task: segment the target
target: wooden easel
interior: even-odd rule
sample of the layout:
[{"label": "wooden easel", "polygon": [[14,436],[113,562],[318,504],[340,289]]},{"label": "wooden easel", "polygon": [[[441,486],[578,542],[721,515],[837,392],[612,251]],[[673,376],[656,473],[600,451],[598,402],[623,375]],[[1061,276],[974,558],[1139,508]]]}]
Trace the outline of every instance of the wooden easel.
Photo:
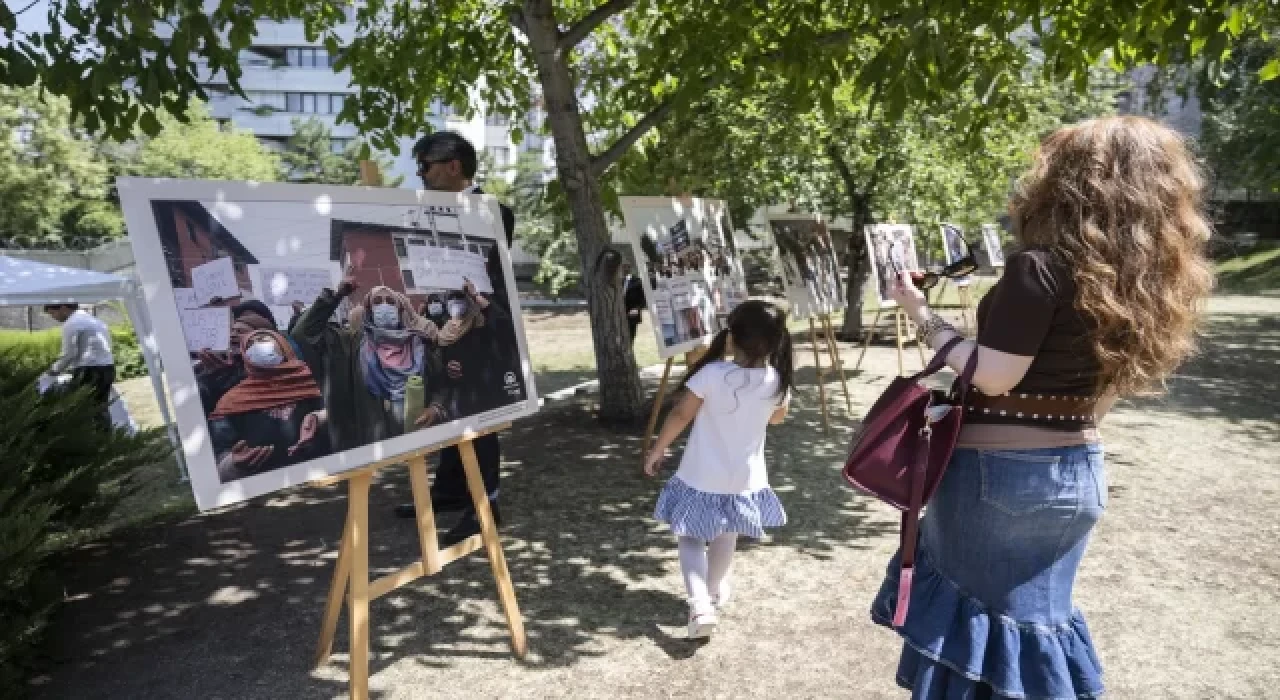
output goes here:
[{"label": "wooden easel", "polygon": [[[478,432],[469,432],[452,441],[388,459],[319,481],[318,485],[330,485],[346,481],[348,485],[348,507],[339,553],[327,599],[315,660],[316,667],[324,664],[330,656],[343,602],[347,603],[350,628],[349,694],[352,700],[368,700],[369,654],[369,603],[422,577],[437,574],[449,563],[485,547],[497,585],[499,597],[512,638],[512,648],[517,657],[524,657],[527,651],[527,639],[473,444],[475,438],[505,430],[511,424],[503,424]],[[369,552],[368,497],[373,478],[380,468],[406,463],[409,473],[421,551],[418,559],[395,573],[369,581]],[[482,532],[444,550],[440,550],[428,482],[426,456],[455,444],[459,450],[469,491]],[[377,187],[382,181],[376,162],[360,161],[361,184]]]},{"label": "wooden easel", "polygon": [[[977,276],[971,276],[969,285],[954,284],[959,298],[961,320],[966,335],[971,334],[972,329],[976,329],[976,316],[973,301],[974,296],[973,289],[977,282]],[[951,283],[950,279],[944,277],[930,303],[937,308],[941,307],[937,305],[944,296],[946,288]]]},{"label": "wooden easel", "polygon": [[[509,423],[476,433],[468,433],[453,441],[424,450],[386,460],[317,482],[321,486],[348,481],[348,507],[340,550],[327,600],[315,661],[317,666],[323,665],[330,655],[343,602],[347,602],[350,627],[349,693],[352,700],[368,700],[369,603],[420,578],[438,573],[449,563],[485,547],[497,585],[499,597],[512,637],[512,648],[517,657],[524,657],[528,648],[525,631],[472,441],[476,438],[508,428]],[[407,462],[409,472],[421,552],[419,559],[394,573],[369,581],[369,545],[368,500],[371,483],[378,469]],[[482,532],[443,550],[439,547],[428,482],[426,456],[454,444],[459,449],[469,490]]]},{"label": "wooden easel", "polygon": [[[904,311],[899,308],[895,307],[887,311],[893,318],[895,326],[895,335],[897,354],[898,376],[903,376],[905,372],[903,355],[906,332],[910,330],[911,322]],[[877,307],[872,323],[866,328],[866,335],[862,348],[855,366],[855,371],[859,371],[881,316],[886,310],[882,307]],[[920,356],[922,367],[926,365],[926,359],[923,345],[917,333],[916,343]]]},{"label": "wooden easel", "polygon": [[[667,393],[671,370],[673,366],[674,357],[666,359],[663,373],[644,435],[641,459],[645,459],[654,436],[662,405]],[[697,362],[707,351],[705,347],[700,347],[685,353],[684,361],[687,374]]]},{"label": "wooden easel", "polygon": [[[818,316],[823,328],[823,333],[826,339],[826,352],[830,359],[830,366],[838,369],[843,388],[847,412],[852,412],[851,396],[829,314],[823,314]],[[809,333],[813,350],[817,380],[824,430],[824,434],[830,435],[830,426],[825,387],[827,370],[822,366],[816,329],[813,316],[809,316]]]}]

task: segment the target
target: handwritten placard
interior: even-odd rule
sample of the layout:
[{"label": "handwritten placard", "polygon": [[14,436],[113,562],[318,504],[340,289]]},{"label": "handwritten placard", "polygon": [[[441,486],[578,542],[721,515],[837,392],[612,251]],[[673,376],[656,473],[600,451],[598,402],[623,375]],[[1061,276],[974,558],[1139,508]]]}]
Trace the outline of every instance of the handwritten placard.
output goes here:
[{"label": "handwritten placard", "polygon": [[225,307],[215,307],[211,308],[187,309],[179,311],[184,335],[189,353],[204,350],[217,352],[225,352],[229,350],[230,344],[231,318],[230,308]]},{"label": "handwritten placard", "polygon": [[475,253],[434,246],[414,246],[409,248],[409,256],[414,269],[416,286],[420,288],[435,289],[462,290],[466,280],[471,280],[479,293],[493,294],[493,287],[488,275],[485,257]]},{"label": "handwritten placard", "polygon": [[279,305],[286,306],[296,302],[307,304],[313,303],[318,297],[323,289],[334,287],[330,270],[325,268],[284,267],[258,266],[258,273],[261,287],[258,292],[263,301],[270,305]]},{"label": "handwritten placard", "polygon": [[215,298],[229,299],[237,297],[241,294],[236,277],[233,262],[230,257],[223,257],[193,268],[191,272],[192,284],[196,299],[200,305],[205,305]]},{"label": "handwritten placard", "polygon": [[196,297],[195,291],[190,288],[174,288],[174,297],[178,309],[186,309],[199,308],[200,304]]}]

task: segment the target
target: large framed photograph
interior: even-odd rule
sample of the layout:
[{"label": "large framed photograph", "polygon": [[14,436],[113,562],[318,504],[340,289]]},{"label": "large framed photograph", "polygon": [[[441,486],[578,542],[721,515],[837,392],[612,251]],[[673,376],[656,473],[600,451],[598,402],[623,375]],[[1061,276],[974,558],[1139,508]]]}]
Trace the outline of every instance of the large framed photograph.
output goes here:
[{"label": "large framed photograph", "polygon": [[914,238],[914,229],[911,225],[899,224],[873,224],[865,227],[866,244],[873,277],[876,283],[878,301],[882,309],[896,307],[896,302],[889,296],[892,280],[902,271],[917,271],[922,269],[919,261]]},{"label": "large framed photograph", "polygon": [[638,273],[643,285],[660,356],[664,359],[688,352],[709,342],[711,337],[724,327],[730,311],[747,299],[747,287],[740,259],[735,248],[727,206],[723,201],[693,198],[684,199],[663,197],[621,197],[621,205],[627,237],[637,254]]},{"label": "large framed photograph", "polygon": [[768,220],[776,245],[778,265],[781,271],[787,296],[791,306],[791,315],[795,318],[804,319],[814,315],[830,314],[846,307],[845,288],[840,273],[840,266],[831,237],[821,216],[809,214],[770,214]]},{"label": "large framed photograph", "polygon": [[986,257],[985,261],[979,260],[981,266],[991,269],[1004,267],[1004,251],[999,226],[995,224],[982,224],[982,233],[983,251]]},{"label": "large framed photograph", "polygon": [[502,221],[496,200],[486,195],[411,191],[402,189],[123,178],[118,187],[148,311],[153,322],[197,503],[201,509],[218,507],[425,448],[535,412],[538,405]]}]

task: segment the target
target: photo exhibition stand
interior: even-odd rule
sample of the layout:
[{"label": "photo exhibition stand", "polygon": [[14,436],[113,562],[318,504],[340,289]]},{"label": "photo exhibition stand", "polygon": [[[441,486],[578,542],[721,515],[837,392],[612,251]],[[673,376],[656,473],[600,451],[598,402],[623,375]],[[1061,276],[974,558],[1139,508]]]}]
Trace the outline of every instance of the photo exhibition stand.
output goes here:
[{"label": "photo exhibition stand", "polygon": [[[655,433],[662,406],[667,394],[671,371],[675,357],[666,359],[663,372],[644,435],[641,460],[645,459]],[[684,359],[686,375],[694,365],[707,351],[705,347],[698,347],[686,353]]]},{"label": "photo exhibition stand", "polygon": [[[855,366],[855,372],[859,371],[877,327],[882,314],[887,312],[892,318],[894,322],[898,372],[898,376],[904,376],[905,372],[903,355],[904,351],[904,343],[912,324],[904,311],[896,306],[888,308],[877,306],[872,322],[866,329],[866,336],[863,342],[862,348]],[[922,368],[927,363],[922,341],[916,333],[916,344],[920,355]]]},{"label": "photo exhibition stand", "polygon": [[[512,648],[517,657],[523,658],[527,650],[527,642],[522,619],[473,445],[475,438],[505,430],[509,423],[468,434],[452,441],[378,462],[315,483],[322,486],[346,481],[348,485],[348,507],[339,554],[327,600],[315,661],[317,666],[324,664],[330,656],[343,603],[347,603],[350,628],[349,694],[352,700],[368,700],[370,631],[369,606],[371,601],[409,584],[419,578],[439,573],[445,565],[484,547],[496,581],[499,597],[512,638]],[[369,533],[368,500],[373,478],[381,468],[406,464],[409,472],[421,552],[417,561],[392,574],[369,581]],[[455,444],[459,450],[467,484],[482,532],[443,550],[439,548],[434,511],[431,503],[426,456]],[[362,160],[360,167],[362,185],[377,186],[382,180],[375,163]]]},{"label": "photo exhibition stand", "polygon": [[825,338],[826,352],[830,361],[828,367],[823,367],[817,333],[813,316],[808,317],[809,334],[813,350],[817,383],[824,429],[824,434],[830,435],[830,422],[827,404],[826,389],[826,376],[833,366],[838,370],[843,389],[847,412],[852,413],[851,395],[829,314],[820,314],[818,318],[822,326],[822,332]]}]

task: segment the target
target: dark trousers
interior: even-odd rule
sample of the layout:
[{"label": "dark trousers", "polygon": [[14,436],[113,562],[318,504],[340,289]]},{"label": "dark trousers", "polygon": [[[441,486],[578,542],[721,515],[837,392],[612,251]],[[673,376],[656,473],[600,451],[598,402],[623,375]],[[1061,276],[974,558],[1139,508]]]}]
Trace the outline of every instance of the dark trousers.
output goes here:
[{"label": "dark trousers", "polygon": [[98,420],[100,427],[110,427],[111,423],[109,411],[111,389],[115,379],[116,373],[115,367],[111,365],[103,366],[89,366],[79,367],[73,370],[70,388],[89,387],[93,396],[100,407],[100,413]]},{"label": "dark trousers", "polygon": [[628,314],[627,320],[629,327],[630,339],[633,344],[637,333],[637,329],[641,319],[639,314],[633,315]]},{"label": "dark trousers", "polygon": [[[460,504],[464,510],[472,510],[473,503],[468,490],[465,473],[459,449],[455,446],[441,450],[435,482],[432,487],[432,500],[439,505]],[[500,485],[501,459],[501,445],[497,434],[487,434],[472,441],[487,495],[491,501],[496,499]]]}]

